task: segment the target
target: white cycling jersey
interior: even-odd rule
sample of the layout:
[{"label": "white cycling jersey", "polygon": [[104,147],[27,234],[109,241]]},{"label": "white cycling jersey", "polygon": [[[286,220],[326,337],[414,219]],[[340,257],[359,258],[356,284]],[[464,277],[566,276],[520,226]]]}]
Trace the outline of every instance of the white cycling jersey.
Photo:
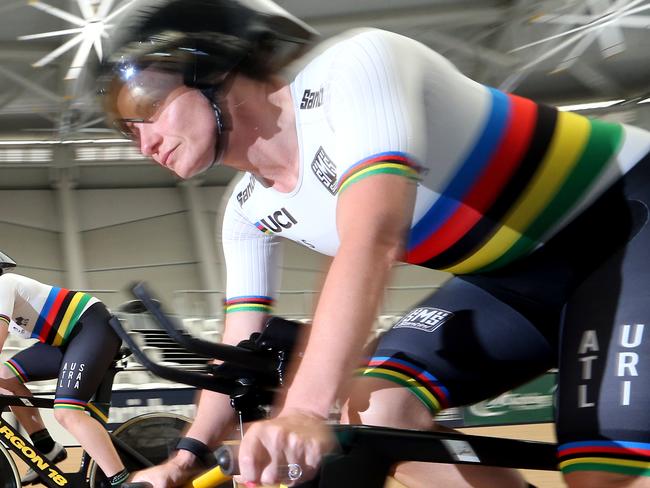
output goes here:
[{"label": "white cycling jersey", "polygon": [[360,179],[386,173],[419,179],[406,260],[410,263],[461,274],[498,268],[531,252],[569,222],[650,150],[650,134],[638,128],[591,119],[545,106],[480,84],[464,76],[449,61],[414,40],[384,31],[369,29],[351,32],[332,42],[297,74],[290,85],[295,107],[300,163],[298,183],[288,194],[267,188],[250,173],[239,181],[229,201],[223,222],[223,241],[227,267],[227,310],[269,310],[278,281],[277,237],[285,237],[327,255],[335,255],[339,244],[335,218],[338,195]]},{"label": "white cycling jersey", "polygon": [[99,300],[91,295],[81,292],[77,292],[44,284],[30,278],[13,273],[0,275],[0,326],[4,325],[8,326],[10,332],[25,338],[34,338],[42,342],[56,346],[65,344],[78,320],[87,309]]}]

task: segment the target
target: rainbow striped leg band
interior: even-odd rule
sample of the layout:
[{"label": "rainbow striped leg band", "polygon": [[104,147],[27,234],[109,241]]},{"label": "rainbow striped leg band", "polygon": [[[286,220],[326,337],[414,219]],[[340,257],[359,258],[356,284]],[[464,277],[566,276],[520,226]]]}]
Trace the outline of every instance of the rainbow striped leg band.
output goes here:
[{"label": "rainbow striped leg band", "polygon": [[79,400],[72,398],[55,398],[54,403],[54,409],[68,409],[84,411],[86,410],[88,403],[84,401]]},{"label": "rainbow striped leg band", "polygon": [[109,418],[106,411],[91,402],[86,402],[71,398],[56,398],[54,401],[54,409],[68,409],[82,411],[88,411],[91,415],[93,417],[101,423],[106,424],[108,423]]},{"label": "rainbow striped leg band", "polygon": [[13,359],[10,359],[6,361],[5,360],[4,365],[11,370],[12,373],[17,377],[19,381],[23,384],[27,383],[29,381],[26,373],[20,365]]},{"label": "rainbow striped leg band", "polygon": [[450,396],[448,390],[430,373],[419,366],[405,359],[383,356],[375,356],[370,359],[367,366],[356,371],[359,376],[380,378],[396,383],[412,392],[427,408],[433,415],[450,406]]},{"label": "rainbow striped leg band", "polygon": [[650,476],[650,443],[622,441],[612,441],[597,440],[591,441],[574,442],[562,444],[558,448],[559,467],[563,474],[579,471],[603,471],[636,477],[641,476]]}]

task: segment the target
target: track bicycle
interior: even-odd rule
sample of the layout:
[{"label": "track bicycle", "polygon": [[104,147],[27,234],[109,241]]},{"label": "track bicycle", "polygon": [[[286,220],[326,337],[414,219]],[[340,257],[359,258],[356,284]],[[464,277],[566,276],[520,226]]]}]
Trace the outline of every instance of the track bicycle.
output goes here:
[{"label": "track bicycle", "polygon": [[[339,445],[338,450],[323,458],[318,478],[296,485],[303,488],[338,488],[342,486],[358,486],[366,488],[382,488],[393,465],[406,461],[464,464],[551,471],[557,471],[556,444],[552,443],[453,433],[429,432],[359,425],[332,425]],[[239,418],[240,424],[265,418],[275,394],[284,384],[286,367],[293,353],[300,330],[306,325],[276,317],[268,319],[263,331],[234,346],[204,341],[193,336],[162,310],[161,302],[153,298],[145,284],[139,283],[132,288],[133,293],[172,339],[189,351],[221,360],[221,364],[204,373],[180,370],[151,361],[134,342],[118,320],[111,321],[112,327],[129,346],[142,365],[160,377],[229,395],[231,403]],[[215,466],[189,482],[185,488],[217,488],[238,473],[235,451],[225,445],[215,451]],[[147,483],[138,483],[131,488],[144,488]],[[287,481],[299,481],[288,472]]]},{"label": "track bicycle", "polygon": [[[39,477],[36,481],[50,488],[110,488],[108,480],[97,464],[83,451],[80,460],[78,470],[74,472],[64,472],[46,459],[45,455],[37,450],[29,440],[25,437],[5,419],[0,416],[0,488],[21,488],[20,476],[13,456],[22,459],[27,465],[35,470]],[[168,457],[190,420],[179,415],[161,412],[143,414],[128,420],[109,433],[111,440],[125,465],[129,471],[139,470],[162,462]],[[107,423],[115,375],[125,369],[125,360],[131,353],[128,349],[122,348],[107,371],[88,407],[88,413],[104,425]],[[10,406],[38,408],[53,408],[53,398],[0,395],[0,413]]]}]

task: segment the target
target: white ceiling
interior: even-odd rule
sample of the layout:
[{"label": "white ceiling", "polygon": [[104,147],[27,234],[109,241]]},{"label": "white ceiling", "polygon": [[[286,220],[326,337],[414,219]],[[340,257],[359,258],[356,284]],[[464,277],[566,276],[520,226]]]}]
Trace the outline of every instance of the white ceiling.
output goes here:
[{"label": "white ceiling", "polygon": [[[608,110],[628,111],[630,122],[650,104],[635,105],[636,101],[650,96],[650,34],[650,0],[523,0],[501,1],[383,0],[276,0],[280,5],[310,23],[326,36],[357,26],[374,26],[398,32],[417,39],[447,56],[464,72],[479,81],[543,101],[553,103],[623,98],[629,105]],[[77,43],[70,49],[55,57],[79,32],[49,37],[19,39],[41,33],[85,28],[88,33],[97,28],[96,11],[102,9],[101,16],[120,8],[126,0],[3,0],[0,4],[0,142],[17,139],[63,141],[117,137],[104,127],[91,94],[83,84],[84,54],[96,56],[92,41]],[[176,183],[175,179],[143,161],[104,153],[101,162],[79,156],[81,144],[54,144],[50,145],[0,145],[0,188],[43,188],[51,186],[61,171],[70,173],[80,187],[140,186],[162,186]],[[231,171],[211,172],[206,184],[224,184],[233,176]],[[32,161],[18,161],[27,151],[53,152],[53,157],[29,155]],[[74,81],[65,79],[72,71],[82,75]],[[94,143],[95,150],[105,146]]]}]

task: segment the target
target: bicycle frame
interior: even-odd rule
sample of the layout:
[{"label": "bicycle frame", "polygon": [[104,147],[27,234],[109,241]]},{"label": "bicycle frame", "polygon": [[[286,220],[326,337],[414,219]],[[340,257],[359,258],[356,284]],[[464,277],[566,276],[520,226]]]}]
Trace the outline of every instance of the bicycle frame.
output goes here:
[{"label": "bicycle frame", "polygon": [[[358,425],[338,425],[333,427],[340,446],[338,451],[323,458],[319,478],[296,486],[307,488],[331,488],[341,486],[343,479],[346,486],[383,487],[387,475],[394,464],[407,461],[483,465],[512,468],[557,471],[556,444],[454,433],[426,432]],[[233,406],[237,409],[236,400],[244,396],[255,399],[270,399],[277,385],[257,381],[254,372],[261,370],[257,366],[249,371],[250,377],[212,378],[207,374],[192,374],[154,363],[145,356],[116,319],[111,324],[116,332],[129,346],[134,354],[143,365],[161,377],[230,395]],[[168,331],[170,336],[190,351],[198,339],[187,340],[188,333],[174,323],[163,313],[158,300],[153,299],[143,283],[132,288],[134,295],[141,300],[162,328]],[[291,352],[284,350],[280,353],[282,341],[264,340],[263,333],[245,342],[246,349],[244,355],[238,356],[237,349],[245,349],[239,346],[227,346],[227,356],[242,365],[257,346],[259,355],[266,358],[280,355],[286,360]],[[191,481],[185,488],[213,488],[219,483],[230,479],[218,465]],[[219,354],[224,346],[200,341],[202,353],[212,352],[215,359],[223,359]],[[278,363],[271,362],[265,374],[275,370],[278,375]],[[291,348],[296,341],[289,341]],[[228,384],[236,386],[228,390]]]},{"label": "bicycle frame", "polygon": [[[70,476],[65,474],[47,460],[44,455],[40,452],[2,417],[0,417],[0,441],[6,446],[9,451],[14,453],[20,457],[26,464],[37,472],[43,484],[51,488],[59,488],[71,484]],[[17,399],[24,399],[29,397],[13,397]],[[16,405],[27,406],[31,405],[17,403]]]},{"label": "bicycle frame", "polygon": [[[0,416],[0,442],[6,446],[7,450],[14,453],[38,474],[41,482],[50,488],[59,488],[68,486],[77,487],[87,486],[91,457],[83,450],[78,472],[63,472],[47,460],[44,454],[39,451],[12,426],[6,420]],[[116,364],[126,356],[123,351],[120,358],[112,364],[98,387],[94,401],[89,404],[89,413],[104,426],[108,418],[108,413],[115,375],[124,368]],[[8,406],[14,406],[34,408],[46,408],[50,409],[54,407],[54,400],[49,398],[6,395],[0,395],[0,413]],[[119,453],[128,456],[136,460],[144,467],[152,466],[151,462],[146,458],[109,432],[112,441]]]}]

